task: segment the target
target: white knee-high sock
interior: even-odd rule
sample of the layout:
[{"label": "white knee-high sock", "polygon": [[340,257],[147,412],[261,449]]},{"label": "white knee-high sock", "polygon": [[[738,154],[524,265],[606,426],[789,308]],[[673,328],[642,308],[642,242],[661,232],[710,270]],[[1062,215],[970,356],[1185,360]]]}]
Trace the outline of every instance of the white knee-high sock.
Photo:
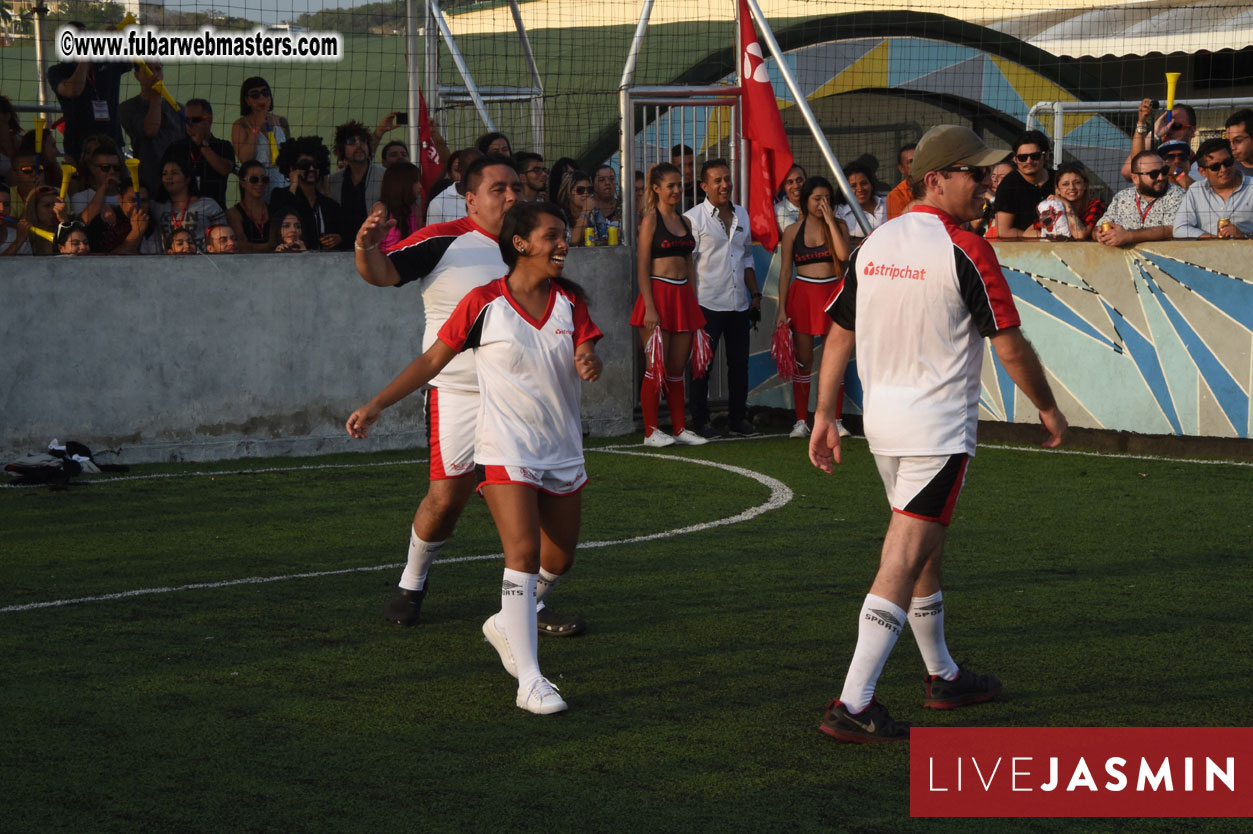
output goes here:
[{"label": "white knee-high sock", "polygon": [[496,615],[498,624],[505,635],[517,667],[519,688],[528,690],[541,677],[537,655],[538,640],[535,603],[537,575],[505,568],[503,574],[500,612]]},{"label": "white knee-high sock", "polygon": [[946,644],[944,633],[944,611],[941,591],[926,597],[912,597],[909,615],[909,622],[929,674],[939,676],[946,680],[954,680],[958,674],[958,666],[952,658]]},{"label": "white knee-high sock", "polygon": [[411,527],[411,536],[408,550],[407,563],[399,583],[399,587],[412,591],[423,590],[430,565],[441,551],[447,541],[427,542],[419,538],[416,532]]},{"label": "white knee-high sock", "polygon": [[907,619],[906,611],[890,601],[872,594],[867,594],[860,612],[857,645],[844,683],[840,700],[850,712],[857,713],[865,709],[871,702],[877,681]]},{"label": "white knee-high sock", "polygon": [[549,591],[557,584],[562,575],[558,574],[554,574],[541,567],[538,574],[536,590],[536,610],[541,610],[544,606],[544,600]]}]

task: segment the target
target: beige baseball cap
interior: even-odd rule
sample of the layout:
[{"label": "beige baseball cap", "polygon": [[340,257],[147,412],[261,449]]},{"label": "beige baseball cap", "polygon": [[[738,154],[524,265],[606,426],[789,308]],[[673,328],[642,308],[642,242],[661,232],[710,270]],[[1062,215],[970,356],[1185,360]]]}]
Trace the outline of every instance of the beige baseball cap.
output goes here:
[{"label": "beige baseball cap", "polygon": [[1005,159],[1009,151],[989,149],[981,138],[970,129],[961,125],[946,124],[934,127],[927,131],[918,142],[911,170],[911,182],[920,182],[926,173],[958,165],[991,166]]}]

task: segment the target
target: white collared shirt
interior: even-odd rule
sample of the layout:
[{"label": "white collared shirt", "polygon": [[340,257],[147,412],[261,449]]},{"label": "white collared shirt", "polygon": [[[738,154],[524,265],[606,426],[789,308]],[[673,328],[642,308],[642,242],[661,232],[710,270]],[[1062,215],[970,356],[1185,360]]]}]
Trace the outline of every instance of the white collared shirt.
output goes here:
[{"label": "white collared shirt", "polygon": [[706,199],[684,214],[691,224],[696,243],[693,264],[698,303],[703,308],[720,311],[742,311],[748,309],[750,300],[745,281],[745,270],[754,268],[749,216],[743,207],[732,204],[733,216],[729,232],[719,217],[717,208]]}]

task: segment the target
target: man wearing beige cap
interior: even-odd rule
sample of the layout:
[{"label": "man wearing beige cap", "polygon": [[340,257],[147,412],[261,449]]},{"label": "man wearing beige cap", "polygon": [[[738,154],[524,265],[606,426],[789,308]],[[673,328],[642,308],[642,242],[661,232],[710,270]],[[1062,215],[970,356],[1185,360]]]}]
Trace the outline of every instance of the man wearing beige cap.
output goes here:
[{"label": "man wearing beige cap", "polygon": [[879,569],[859,615],[858,640],[840,697],[831,701],[820,729],[840,741],[879,742],[909,740],[909,723],[894,721],[884,706],[873,699],[875,684],[902,629],[909,622],[926,665],[923,707],[948,709],[989,700],[1002,691],[996,676],[977,674],[954,663],[944,639],[940,574],[945,534],[975,446],[984,337],[990,338],[997,356],[1015,383],[1039,410],[1048,448],[1060,444],[1068,422],[1057,407],[1037,356],[1023,335],[1013,299],[990,244],[960,226],[979,217],[990,188],[988,169],[1004,157],[963,126],[945,125],[928,130],[918,144],[911,172],[917,202],[911,211],[881,226],[851,255],[843,285],[826,308],[834,323],[826,344],[809,455],[814,465],[831,474],[842,457],[835,410],[839,385],[855,345],[858,375],[862,386],[865,435],[881,475],[893,512],[883,545]]}]

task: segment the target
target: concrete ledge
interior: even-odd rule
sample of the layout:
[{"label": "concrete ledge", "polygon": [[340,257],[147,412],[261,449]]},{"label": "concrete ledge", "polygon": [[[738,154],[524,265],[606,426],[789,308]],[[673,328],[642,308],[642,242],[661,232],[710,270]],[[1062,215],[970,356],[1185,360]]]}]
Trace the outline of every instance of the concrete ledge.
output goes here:
[{"label": "concrete ledge", "polygon": [[[0,314],[0,350],[8,365],[0,395],[0,458],[7,459],[43,449],[52,438],[79,440],[95,450],[117,450],[112,459],[127,462],[202,460],[259,455],[305,455],[425,446],[421,398],[416,395],[390,409],[368,441],[352,442],[342,428],[348,413],[384,385],[420,352],[424,313],[418,285],[378,289],[359,279],[349,253],[294,255],[162,257],[6,258]],[[625,318],[633,295],[626,249],[573,250],[566,273],[586,286],[593,316],[607,336],[598,348],[606,366],[601,381],[584,387],[583,414],[586,430],[596,436],[618,435],[632,428],[631,337]]]}]

